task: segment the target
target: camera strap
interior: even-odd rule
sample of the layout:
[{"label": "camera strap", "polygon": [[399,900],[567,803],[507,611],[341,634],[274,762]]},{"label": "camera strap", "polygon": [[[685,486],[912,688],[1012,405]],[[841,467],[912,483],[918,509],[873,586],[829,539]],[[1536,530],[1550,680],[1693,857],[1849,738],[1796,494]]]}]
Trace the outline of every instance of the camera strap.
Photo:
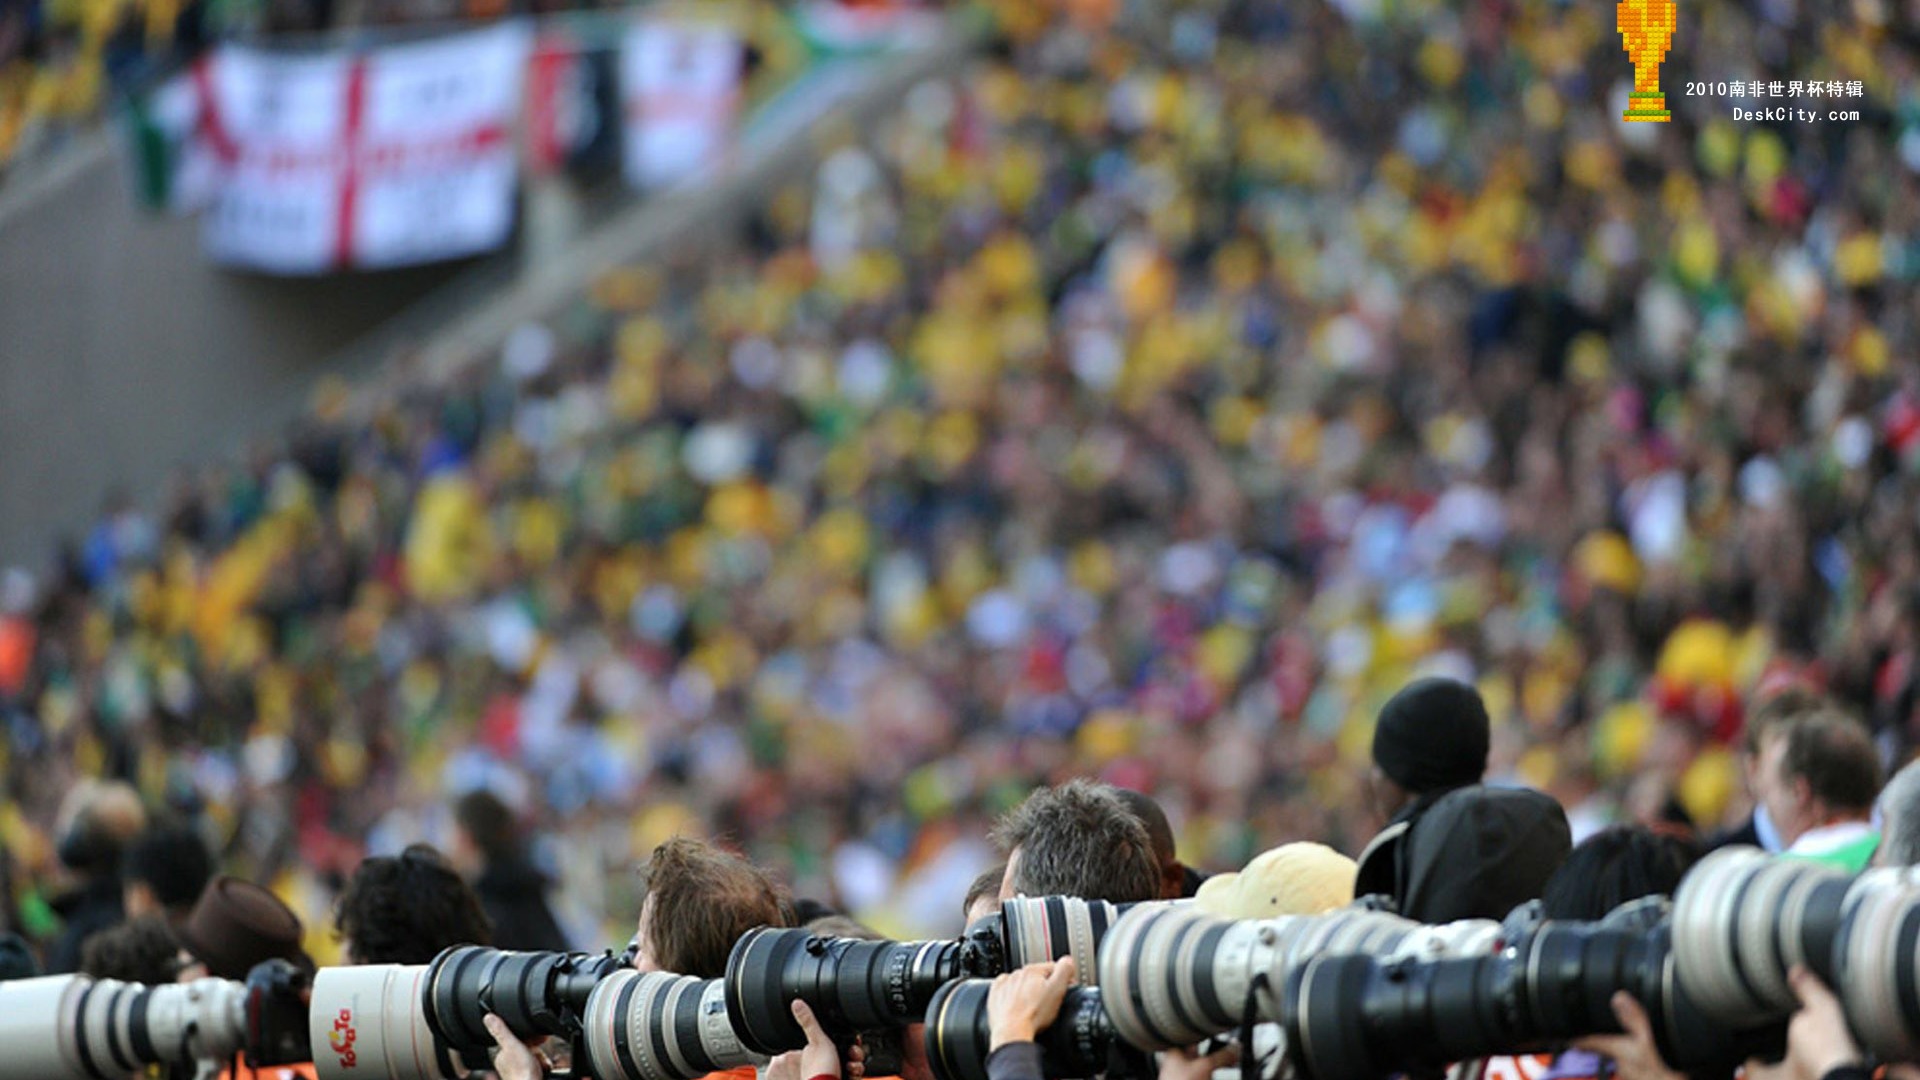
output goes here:
[{"label": "camera strap", "polygon": [[1242,1080],[1261,1080],[1265,1075],[1265,1064],[1255,1056],[1254,1028],[1258,1017],[1258,1000],[1263,991],[1271,999],[1273,995],[1269,974],[1265,969],[1255,973],[1249,984],[1242,1014],[1242,1021],[1239,1035],[1241,1059],[1240,1067]]}]

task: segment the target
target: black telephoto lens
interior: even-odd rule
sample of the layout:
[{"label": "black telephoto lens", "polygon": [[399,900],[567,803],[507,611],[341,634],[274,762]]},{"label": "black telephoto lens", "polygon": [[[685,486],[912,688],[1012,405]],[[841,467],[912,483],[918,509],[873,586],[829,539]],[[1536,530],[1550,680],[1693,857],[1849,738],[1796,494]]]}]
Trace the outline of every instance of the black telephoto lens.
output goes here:
[{"label": "black telephoto lens", "polygon": [[[948,983],[936,993],[928,1009],[925,1036],[928,1064],[936,1080],[986,1080],[991,1041],[987,999],[993,982],[988,979],[964,979]],[[1090,987],[1069,988],[1055,1021],[1034,1037],[1040,1050],[1043,1075],[1051,1080],[1109,1075],[1117,1037],[1101,1004],[1101,990]]]},{"label": "black telephoto lens", "polygon": [[482,1023],[488,1013],[496,1014],[522,1039],[550,1036],[577,1037],[587,1000],[597,982],[620,968],[617,956],[574,953],[512,952],[475,946],[455,946],[441,953],[430,966],[421,1002],[431,1031],[448,1046],[468,1057],[484,1054],[495,1042]]},{"label": "black telephoto lens", "polygon": [[936,990],[966,973],[962,942],[879,942],[816,936],[803,929],[759,928],[740,938],[731,953],[725,978],[725,1002],[744,1045],[761,1054],[775,1054],[804,1047],[807,1038],[789,1010],[794,998],[805,1000],[825,1029],[843,1038],[858,1033],[897,1029],[921,1020]]}]

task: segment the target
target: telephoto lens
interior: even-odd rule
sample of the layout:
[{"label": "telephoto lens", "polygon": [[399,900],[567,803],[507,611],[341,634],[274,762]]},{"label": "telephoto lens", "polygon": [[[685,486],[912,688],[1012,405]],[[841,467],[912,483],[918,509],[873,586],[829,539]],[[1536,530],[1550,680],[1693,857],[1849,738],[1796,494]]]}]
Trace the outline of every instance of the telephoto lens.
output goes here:
[{"label": "telephoto lens", "polygon": [[1834,957],[1835,975],[1831,984],[1844,1003],[1845,1013],[1860,1042],[1884,1063],[1920,1060],[1920,867],[1870,870],[1855,881],[1846,898],[1842,932]]},{"label": "telephoto lens", "polygon": [[461,1080],[476,1063],[484,1063],[494,1043],[482,1020],[489,1013],[497,1014],[519,1038],[530,1041],[548,1035],[579,1042],[587,1001],[598,982],[618,969],[618,957],[572,953],[511,952],[463,945],[447,949],[428,965],[375,965],[322,969],[314,981],[311,1027],[316,1070],[322,1080],[423,1080]]},{"label": "telephoto lens", "polygon": [[1731,847],[1709,854],[1686,875],[1676,893],[1672,918],[1677,976],[1686,991],[1710,1017],[1723,1024],[1751,1024],[1789,1016],[1799,1005],[1787,977],[1793,964],[1804,964],[1831,985],[1834,981],[1833,962],[1852,879],[1837,869],[1806,860],[1773,858],[1752,847]]},{"label": "telephoto lens", "polygon": [[1329,955],[1316,957],[1289,973],[1280,1011],[1292,1056],[1301,1074],[1314,1080],[1358,1080],[1395,1073],[1440,1069],[1458,1061],[1544,1049],[1578,1036],[1620,1031],[1609,1001],[1619,989],[1632,993],[1648,1011],[1662,1057],[1675,1068],[1685,1070],[1736,1065],[1749,1055],[1779,1045],[1779,1031],[1744,1033],[1710,1020],[1678,986],[1661,905],[1636,903],[1599,923],[1539,923],[1487,956]]},{"label": "telephoto lens", "polygon": [[[1040,1052],[1043,1075],[1051,1080],[1105,1076],[1152,1076],[1150,1055],[1130,1054],[1118,1036],[1102,1005],[1103,992],[1096,987],[1070,987],[1054,1022],[1034,1036]],[[992,979],[964,979],[945,984],[934,996],[927,1013],[925,1040],[928,1063],[936,1080],[986,1080],[991,1037],[987,1004]]]},{"label": "telephoto lens", "polygon": [[456,946],[443,951],[429,966],[425,998],[428,1026],[449,1048],[471,1059],[480,1059],[495,1042],[482,1022],[487,1013],[497,1014],[521,1040],[547,1036],[575,1039],[580,1034],[587,1001],[596,985],[619,968],[620,959],[610,954],[515,952],[476,946]]},{"label": "telephoto lens", "polygon": [[1280,988],[1289,973],[1314,956],[1348,953],[1367,955],[1439,955],[1488,952],[1499,933],[1499,924],[1481,919],[1430,927],[1384,913],[1352,910],[1320,915],[1237,921],[1219,919],[1183,906],[1154,906],[1127,912],[1106,935],[1099,950],[1100,979],[1108,1014],[1121,1037],[1132,1046],[1147,1049],[1183,1048],[1252,1020],[1278,1021]]},{"label": "telephoto lens", "polygon": [[[1056,896],[1037,898],[1013,898],[1002,902],[999,914],[1004,935],[1006,961],[1002,970],[1012,970],[1034,963],[1057,960],[1072,956],[1076,961],[1077,982],[1085,986],[1098,985],[1098,947],[1109,928],[1127,911],[1142,904],[1116,905],[1102,901]],[[1001,971],[969,970],[969,974],[980,976],[997,974]]]},{"label": "telephoto lens", "polygon": [[921,1021],[935,992],[944,984],[968,974],[965,942],[891,942],[822,937],[801,929],[763,927],[750,931],[734,944],[725,975],[725,1007],[744,1046],[758,1053],[772,1055],[805,1047],[806,1035],[790,1012],[790,1003],[797,998],[806,1001],[823,1027],[841,1039],[864,1032],[885,1033]]},{"label": "telephoto lens", "polygon": [[208,1076],[243,1051],[252,1065],[281,1065],[309,1059],[305,975],[280,960],[256,967],[245,983],[209,978],[183,984],[153,986],[69,975],[0,982],[0,1080],[122,1080],[151,1066],[189,1066]]},{"label": "telephoto lens", "polygon": [[741,1042],[726,1008],[724,980],[642,972],[620,970],[596,984],[587,1000],[585,1019],[585,1048],[591,1076],[598,1080],[692,1080],[705,1074],[746,1065],[763,1066],[768,1059],[747,1049]]}]

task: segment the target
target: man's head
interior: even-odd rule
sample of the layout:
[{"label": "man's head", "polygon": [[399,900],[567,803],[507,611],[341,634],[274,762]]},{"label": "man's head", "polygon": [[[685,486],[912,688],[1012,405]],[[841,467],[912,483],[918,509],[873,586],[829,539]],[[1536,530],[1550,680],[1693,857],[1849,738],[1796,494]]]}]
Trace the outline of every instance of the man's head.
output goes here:
[{"label": "man's head", "polygon": [[335,908],[336,933],[344,942],[349,964],[426,964],[447,947],[464,944],[490,944],[492,928],[476,894],[437,850],[426,844],[414,844],[397,856],[381,856],[364,859],[343,891]]},{"label": "man's head", "polygon": [[1813,829],[1841,822],[1867,820],[1880,785],[1878,754],[1865,727],[1830,703],[1822,702],[1782,720],[1776,732],[1764,740],[1756,781],[1756,799],[1763,804],[1787,847]]},{"label": "man's head", "polygon": [[125,852],[122,864],[124,904],[128,918],[157,915],[176,920],[185,917],[215,874],[211,850],[196,831],[184,823],[164,823],[151,826],[134,839]]},{"label": "man's head", "polygon": [[970,885],[963,904],[964,923],[970,926],[982,918],[995,913],[999,910],[1000,890],[1006,874],[1006,864],[1002,863],[981,873]]},{"label": "man's head", "polygon": [[656,847],[643,871],[646,890],[635,935],[640,947],[634,961],[635,969],[709,978],[722,977],[735,942],[756,927],[788,925],[790,912],[773,880],[762,870],[742,858],[711,844],[678,836]]},{"label": "man's head", "polygon": [[110,878],[118,873],[125,848],[146,826],[146,813],[136,791],[125,782],[92,782],[77,785],[68,796],[61,815],[64,824],[56,855],[67,867],[91,878]]},{"label": "man's head", "polygon": [[1020,806],[1001,819],[994,831],[994,839],[1009,857],[1000,897],[1060,895],[1122,903],[1159,899],[1161,892],[1161,872],[1146,828],[1112,786],[1087,780],[1074,780],[1056,787],[1036,789]]},{"label": "man's head", "polygon": [[1874,856],[1873,865],[1879,867],[1903,867],[1920,864],[1920,759],[1901,768],[1888,782],[1879,796],[1878,805],[1881,821],[1881,842]]},{"label": "man's head", "polygon": [[1741,745],[1746,769],[1749,791],[1757,797],[1760,786],[1760,760],[1766,748],[1790,720],[1819,710],[1826,703],[1819,693],[1803,685],[1795,684],[1768,695],[1758,701],[1745,721]]},{"label": "man's head", "polygon": [[1490,744],[1490,720],[1479,691],[1464,683],[1444,678],[1424,678],[1410,683],[1385,703],[1377,719],[1372,746],[1372,797],[1375,810],[1389,819],[1416,798],[1478,783],[1485,773]]},{"label": "man's head", "polygon": [[1180,899],[1185,893],[1185,867],[1177,857],[1172,829],[1164,811],[1154,799],[1142,793],[1119,787],[1115,792],[1146,828],[1150,844],[1159,869],[1161,884],[1159,899]]},{"label": "man's head", "polygon": [[87,937],[82,949],[80,973],[95,979],[114,979],[154,986],[174,982],[182,967],[181,948],[162,916],[149,914]]},{"label": "man's head", "polygon": [[468,869],[477,872],[480,866],[511,856],[519,844],[518,827],[513,811],[497,796],[483,789],[470,792],[459,799],[454,806],[454,816],[457,827],[455,861],[464,864],[473,863]]}]

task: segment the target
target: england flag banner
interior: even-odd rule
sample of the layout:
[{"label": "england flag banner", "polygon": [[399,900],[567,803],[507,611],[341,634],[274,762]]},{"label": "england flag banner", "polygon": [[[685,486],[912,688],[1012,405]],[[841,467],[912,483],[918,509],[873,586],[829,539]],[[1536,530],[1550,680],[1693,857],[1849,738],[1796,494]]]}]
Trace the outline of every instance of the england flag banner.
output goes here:
[{"label": "england flag banner", "polygon": [[504,26],[358,54],[286,55],[241,48],[223,49],[196,72],[202,113],[199,131],[226,165],[223,182],[206,218],[205,244],[211,257],[224,264],[289,275],[404,266],[470,255],[499,247],[512,231],[517,162],[512,137],[532,36],[524,26]]},{"label": "england flag banner", "polygon": [[625,100],[625,177],[630,185],[644,189],[662,188],[718,166],[728,148],[740,102],[744,52],[736,34],[724,26],[651,20],[642,22],[629,31],[622,48],[621,77]]}]

